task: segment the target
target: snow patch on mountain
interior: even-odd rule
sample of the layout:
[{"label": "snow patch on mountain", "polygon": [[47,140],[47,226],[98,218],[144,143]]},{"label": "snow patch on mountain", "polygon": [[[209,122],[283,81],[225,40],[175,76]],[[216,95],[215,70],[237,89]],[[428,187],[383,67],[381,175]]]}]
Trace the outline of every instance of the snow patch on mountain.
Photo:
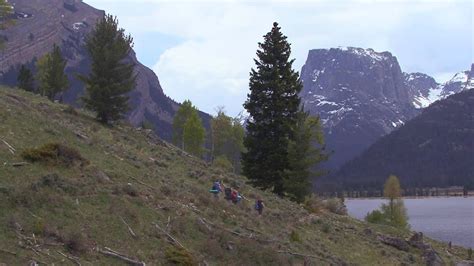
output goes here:
[{"label": "snow patch on mountain", "polygon": [[391,58],[387,56],[383,53],[384,52],[380,53],[376,52],[372,49],[369,48],[367,49],[352,47],[348,47],[340,46],[337,48],[343,51],[347,51],[356,55],[360,57],[367,57],[372,59],[375,61],[383,61]]},{"label": "snow patch on mountain", "polygon": [[439,86],[437,87],[429,90],[428,94],[429,95],[425,96],[420,93],[416,96],[414,97],[413,104],[417,109],[425,108],[427,107],[436,101],[442,98],[443,87]]}]

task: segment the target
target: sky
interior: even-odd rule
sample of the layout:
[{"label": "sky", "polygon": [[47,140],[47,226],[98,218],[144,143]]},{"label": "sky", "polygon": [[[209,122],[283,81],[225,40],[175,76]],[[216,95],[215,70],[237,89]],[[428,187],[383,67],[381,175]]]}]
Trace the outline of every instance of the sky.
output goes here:
[{"label": "sky", "polygon": [[274,21],[278,22],[292,46],[292,58],[295,58],[294,68],[299,72],[304,64],[309,50],[342,46],[372,48],[376,51],[388,51],[397,57],[403,72],[421,72],[431,75],[439,82],[446,82],[457,72],[467,70],[474,61],[473,48],[474,42],[473,1],[468,0],[285,0],[111,0],[83,0],[88,4],[117,16],[121,27],[133,36],[138,59],[157,74],[165,94],[178,102],[189,99],[201,110],[214,114],[217,107],[222,106],[233,116],[244,110],[242,105],[247,96],[249,73],[254,64],[255,54],[263,35],[270,30]]}]

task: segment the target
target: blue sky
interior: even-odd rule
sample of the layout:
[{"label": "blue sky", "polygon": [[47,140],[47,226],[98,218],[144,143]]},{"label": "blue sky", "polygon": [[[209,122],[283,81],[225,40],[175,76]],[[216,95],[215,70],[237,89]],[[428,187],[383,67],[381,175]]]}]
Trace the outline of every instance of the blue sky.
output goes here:
[{"label": "blue sky", "polygon": [[310,49],[349,46],[372,48],[377,51],[389,51],[397,57],[404,72],[422,72],[433,76],[440,82],[445,82],[457,72],[468,69],[474,60],[473,50],[473,4],[471,0],[288,0],[253,0],[205,0],[83,0],[88,4],[118,16],[121,26],[134,37],[136,50],[139,60],[156,72],[165,93],[178,102],[189,99],[201,110],[211,113],[219,106],[225,106],[231,116],[242,112],[248,89],[248,73],[253,65],[257,44],[270,29],[274,20],[279,22],[292,45],[295,69],[300,70]]}]

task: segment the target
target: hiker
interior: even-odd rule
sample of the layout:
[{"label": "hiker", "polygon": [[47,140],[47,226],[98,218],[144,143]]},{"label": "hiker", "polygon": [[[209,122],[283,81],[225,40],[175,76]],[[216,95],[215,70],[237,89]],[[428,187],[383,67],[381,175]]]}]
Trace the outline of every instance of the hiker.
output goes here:
[{"label": "hiker", "polygon": [[265,207],[263,201],[264,200],[258,199],[257,198],[255,205],[255,210],[257,210],[259,215],[262,215],[264,207]]},{"label": "hiker", "polygon": [[213,184],[212,189],[209,191],[214,194],[215,198],[218,198],[220,192],[222,192],[222,184],[220,180],[216,180]]},{"label": "hiker", "polygon": [[232,189],[231,192],[231,199],[234,204],[237,204],[242,198],[242,197],[238,191],[234,189]]}]

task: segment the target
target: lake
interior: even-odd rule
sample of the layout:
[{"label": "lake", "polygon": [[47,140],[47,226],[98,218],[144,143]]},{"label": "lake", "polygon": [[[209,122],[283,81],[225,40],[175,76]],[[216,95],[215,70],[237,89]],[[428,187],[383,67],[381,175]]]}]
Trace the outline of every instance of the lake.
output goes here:
[{"label": "lake", "polygon": [[[450,197],[452,198],[431,198],[403,199],[406,206],[412,231],[419,231],[432,238],[446,242],[452,241],[453,244],[468,247],[474,248],[474,197],[464,198]],[[383,203],[387,201],[383,199],[347,199],[346,204],[349,214],[353,217],[363,220],[367,213],[379,207]]]}]

